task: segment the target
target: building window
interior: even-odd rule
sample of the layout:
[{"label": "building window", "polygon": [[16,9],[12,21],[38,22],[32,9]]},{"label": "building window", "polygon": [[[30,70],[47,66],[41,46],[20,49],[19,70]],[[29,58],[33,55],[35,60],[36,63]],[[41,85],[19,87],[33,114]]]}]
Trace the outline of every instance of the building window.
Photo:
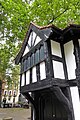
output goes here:
[{"label": "building window", "polygon": [[40,46],[40,48],[39,49],[34,52],[36,53],[33,53],[28,57],[24,60],[22,61],[21,68],[21,72],[25,72],[26,71],[30,68],[37,64],[43,60],[44,60],[45,56],[44,51],[44,46]]},{"label": "building window", "polygon": [[7,94],[7,91],[4,91],[4,96],[8,95]]},{"label": "building window", "polygon": [[27,60],[24,60],[24,72],[27,68]]},{"label": "building window", "polygon": [[31,55],[31,61],[30,59],[31,62],[31,66],[35,65],[34,64],[34,54]]},{"label": "building window", "polygon": [[27,66],[29,69],[30,65],[30,57],[28,57]]},{"label": "building window", "polygon": [[43,60],[44,58],[44,48],[45,47],[41,46],[40,51],[40,60]]},{"label": "building window", "polygon": [[10,90],[9,92],[9,96],[11,96],[12,95],[12,91]]},{"label": "building window", "polygon": [[39,51],[38,49],[35,53],[35,64],[39,62]]},{"label": "building window", "polygon": [[13,92],[13,96],[16,97],[17,95],[17,93],[15,89]]}]

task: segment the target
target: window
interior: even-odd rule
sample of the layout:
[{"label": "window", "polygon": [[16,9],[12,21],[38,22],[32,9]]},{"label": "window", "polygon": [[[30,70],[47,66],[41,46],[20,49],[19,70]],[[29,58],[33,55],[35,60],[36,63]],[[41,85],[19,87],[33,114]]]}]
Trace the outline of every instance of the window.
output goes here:
[{"label": "window", "polygon": [[13,92],[13,96],[16,97],[17,93],[17,91],[15,89]]},{"label": "window", "polygon": [[34,54],[32,54],[31,57],[31,66],[35,65],[34,64]]},{"label": "window", "polygon": [[7,91],[4,91],[4,96],[8,95],[7,94]]},{"label": "window", "polygon": [[30,57],[28,57],[27,66],[29,69],[30,65]]},{"label": "window", "polygon": [[9,92],[9,96],[11,96],[12,95],[12,91],[10,90]]},{"label": "window", "polygon": [[24,72],[27,68],[27,60],[24,60]]},{"label": "window", "polygon": [[40,48],[39,49],[34,52],[36,53],[33,53],[28,57],[24,60],[22,61],[21,66],[21,72],[25,72],[26,71],[30,68],[37,64],[43,60],[44,60],[45,56],[44,51],[44,46],[40,46]]},{"label": "window", "polygon": [[39,61],[39,51],[38,49],[35,53],[35,63],[38,63]]},{"label": "window", "polygon": [[21,73],[24,69],[24,63],[22,61],[21,66]]},{"label": "window", "polygon": [[45,47],[41,46],[40,51],[40,60],[43,60],[44,58],[44,48]]}]

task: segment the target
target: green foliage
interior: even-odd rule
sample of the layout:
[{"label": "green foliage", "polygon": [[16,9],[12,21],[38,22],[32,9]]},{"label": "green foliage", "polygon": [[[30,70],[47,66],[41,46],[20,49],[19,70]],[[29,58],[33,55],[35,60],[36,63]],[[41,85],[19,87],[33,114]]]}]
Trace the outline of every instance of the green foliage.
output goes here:
[{"label": "green foliage", "polygon": [[[0,0],[0,78],[1,80],[5,79],[6,75],[6,70],[12,71],[15,73],[14,69],[13,61],[21,46],[21,44],[23,40],[30,23],[32,21],[39,25],[43,26],[44,25],[53,24],[61,28],[66,28],[64,27],[71,23],[80,24],[80,1],[78,0]],[[15,79],[16,80],[17,76],[16,78],[16,74],[14,78],[13,78],[13,74],[11,78],[11,79]],[[18,68],[17,69],[18,71]]]},{"label": "green foliage", "polygon": [[37,21],[38,24],[41,25],[46,25],[50,23],[52,23],[59,27],[63,28],[69,24],[70,23],[74,23],[78,24],[76,23],[80,24],[79,17],[80,19],[80,6],[79,8],[80,4],[80,1],[78,0],[56,0],[50,1],[52,0],[47,0],[43,1],[45,0],[42,0],[38,1],[40,0],[35,0],[32,5],[31,8],[32,6],[32,10],[33,14],[35,21],[34,19],[35,23]]},{"label": "green foliage", "polygon": [[19,66],[14,67],[16,66],[14,66],[11,70],[11,73],[6,75],[6,81],[8,86],[8,90],[11,90],[13,88],[16,90],[18,90],[19,84]]}]

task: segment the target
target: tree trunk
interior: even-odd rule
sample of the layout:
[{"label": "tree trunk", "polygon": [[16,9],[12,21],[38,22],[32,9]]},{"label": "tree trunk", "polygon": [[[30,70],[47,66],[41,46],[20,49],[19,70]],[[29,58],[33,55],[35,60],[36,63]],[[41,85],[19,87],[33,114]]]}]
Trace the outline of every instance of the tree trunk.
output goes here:
[{"label": "tree trunk", "polygon": [[1,108],[1,104],[2,94],[2,81],[0,79],[0,106]]}]

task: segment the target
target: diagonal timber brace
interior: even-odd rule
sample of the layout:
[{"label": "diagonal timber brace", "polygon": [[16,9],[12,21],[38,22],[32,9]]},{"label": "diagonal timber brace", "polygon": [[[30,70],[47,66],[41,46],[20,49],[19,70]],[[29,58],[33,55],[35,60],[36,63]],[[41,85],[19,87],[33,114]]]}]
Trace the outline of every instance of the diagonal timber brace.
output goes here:
[{"label": "diagonal timber brace", "polygon": [[33,106],[35,111],[35,120],[39,120],[37,118],[37,107],[35,102],[31,96],[30,96],[28,92],[26,93],[22,93],[25,97],[25,98],[29,100]]},{"label": "diagonal timber brace", "polygon": [[22,93],[25,97],[25,98],[29,100],[35,109],[36,109],[36,105],[34,100],[33,99],[29,94],[28,92],[26,93]]},{"label": "diagonal timber brace", "polygon": [[51,88],[50,89],[56,96],[58,100],[62,103],[66,110],[68,114],[68,120],[73,120],[74,119],[73,114],[73,109],[71,104],[67,97],[65,96],[60,87],[56,86],[54,86]]}]

